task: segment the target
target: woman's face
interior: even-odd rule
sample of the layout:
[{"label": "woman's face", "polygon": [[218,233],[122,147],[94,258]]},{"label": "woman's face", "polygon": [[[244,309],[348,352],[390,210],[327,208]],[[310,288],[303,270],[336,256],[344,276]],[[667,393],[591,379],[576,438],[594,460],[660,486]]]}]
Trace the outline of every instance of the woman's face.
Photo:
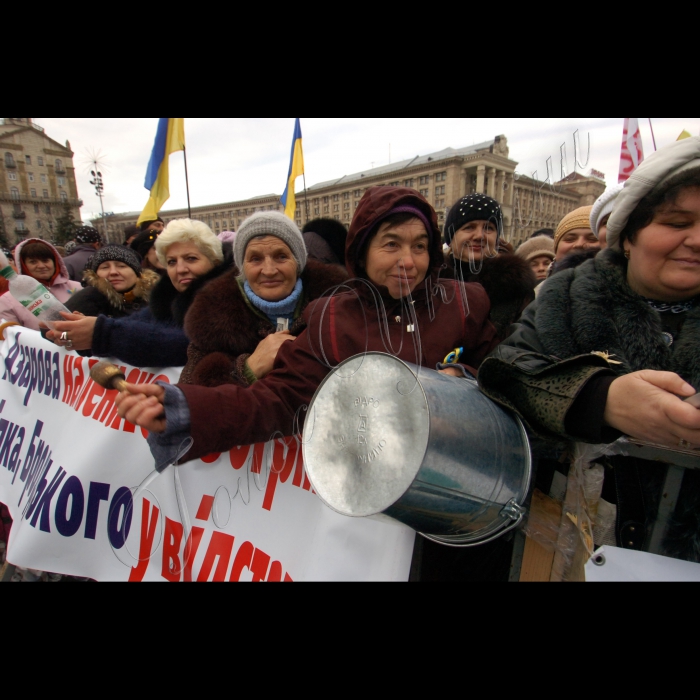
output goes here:
[{"label": "woman's face", "polygon": [[388,222],[381,225],[377,233],[372,239],[369,245],[366,262],[366,274],[375,285],[387,287],[392,298],[399,299],[414,291],[425,279],[430,266],[429,239],[425,226],[419,219],[415,218],[398,225]]},{"label": "woman's face", "polygon": [[547,279],[547,274],[553,260],[548,256],[544,255],[545,256],[539,256],[529,261],[529,263],[539,281]]},{"label": "woman's face", "polygon": [[700,294],[700,188],[685,189],[674,203],[666,204],[658,209],[651,224],[638,232],[634,244],[625,240],[624,247],[629,254],[628,281],[633,290],[644,297],[667,302],[684,301]]},{"label": "woman's face", "polygon": [[173,243],[166,252],[166,267],[168,275],[173,285],[178,292],[184,292],[198,278],[206,274],[213,269],[214,265],[210,259],[204,255],[194,243],[189,242]]},{"label": "woman's face", "polygon": [[265,301],[274,302],[282,301],[291,295],[297,282],[297,264],[289,247],[283,241],[273,236],[265,236],[259,238],[255,238],[248,244],[245,254],[243,274],[254,293]]},{"label": "woman's face", "polygon": [[572,230],[566,233],[559,242],[556,253],[556,261],[558,262],[564,259],[567,255],[595,248],[600,248],[600,244],[593,231],[589,228],[581,228]]},{"label": "woman's face", "polygon": [[155,246],[152,246],[149,250],[147,254],[146,259],[150,264],[153,269],[161,270],[165,269],[158,259]]},{"label": "woman's face", "polygon": [[108,261],[101,264],[96,271],[97,276],[108,281],[115,290],[120,293],[124,293],[130,290],[136,285],[138,278],[133,269],[129,266],[122,262],[114,261]]},{"label": "woman's face", "polygon": [[498,252],[497,245],[498,231],[496,225],[493,221],[480,220],[467,223],[456,232],[451,247],[454,257],[465,262],[472,260],[476,262],[480,261],[487,257],[495,257]]},{"label": "woman's face", "polygon": [[38,281],[43,282],[50,282],[54,275],[56,270],[54,260],[47,258],[39,258],[29,257],[24,260],[24,265],[29,275]]}]

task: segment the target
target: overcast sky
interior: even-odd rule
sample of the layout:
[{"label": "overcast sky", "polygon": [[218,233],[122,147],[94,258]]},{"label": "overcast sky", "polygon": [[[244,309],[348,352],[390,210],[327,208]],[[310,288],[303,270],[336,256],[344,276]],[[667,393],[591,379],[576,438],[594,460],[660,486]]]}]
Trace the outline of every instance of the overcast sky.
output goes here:
[{"label": "overcast sky", "polygon": [[[504,134],[508,139],[511,159],[518,162],[518,173],[546,179],[546,160],[551,156],[557,178],[560,170],[560,145],[566,143],[568,174],[574,170],[574,133],[578,128],[582,144],[577,171],[587,173],[592,167],[605,173],[608,185],[616,183],[624,118],[301,118],[307,186],[375,167],[452,147],[460,148]],[[235,201],[254,196],[283,192],[289,164],[294,118],[185,118],[185,124],[192,207]],[[53,138],[62,143],[69,139],[74,152],[79,194],[85,203],[81,213],[85,222],[100,211],[99,200],[89,182],[90,158],[96,154],[101,158],[105,187],[105,211],[117,213],[142,210],[149,196],[143,185],[157,126],[158,118],[33,118]],[[652,118],[658,148],[676,140],[683,128],[699,136],[700,118]],[[163,209],[187,207],[182,154],[171,156],[170,199]],[[639,118],[646,156],[654,151],[648,118]],[[590,158],[586,164],[588,137],[590,135]],[[303,188],[299,179],[297,189]]]}]

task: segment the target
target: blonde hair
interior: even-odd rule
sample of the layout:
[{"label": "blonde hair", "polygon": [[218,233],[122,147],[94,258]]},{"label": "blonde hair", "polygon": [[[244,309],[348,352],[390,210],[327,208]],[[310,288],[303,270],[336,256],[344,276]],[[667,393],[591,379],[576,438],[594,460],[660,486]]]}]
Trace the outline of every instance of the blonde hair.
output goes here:
[{"label": "blonde hair", "polygon": [[204,222],[187,219],[178,219],[170,222],[162,233],[157,239],[155,245],[157,257],[162,265],[167,266],[166,259],[168,249],[174,244],[190,242],[197,246],[200,252],[204,255],[215,265],[222,263],[224,259],[222,243]]}]

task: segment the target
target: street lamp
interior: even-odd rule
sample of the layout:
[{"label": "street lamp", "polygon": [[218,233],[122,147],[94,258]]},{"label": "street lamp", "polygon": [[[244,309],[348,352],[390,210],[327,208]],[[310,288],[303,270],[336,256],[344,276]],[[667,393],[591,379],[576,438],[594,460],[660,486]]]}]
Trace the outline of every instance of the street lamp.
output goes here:
[{"label": "street lamp", "polygon": [[91,174],[93,178],[89,183],[94,186],[96,194],[100,199],[103,223],[105,244],[110,243],[109,239],[103,201],[104,191],[104,187],[102,175],[101,171],[91,170]]}]

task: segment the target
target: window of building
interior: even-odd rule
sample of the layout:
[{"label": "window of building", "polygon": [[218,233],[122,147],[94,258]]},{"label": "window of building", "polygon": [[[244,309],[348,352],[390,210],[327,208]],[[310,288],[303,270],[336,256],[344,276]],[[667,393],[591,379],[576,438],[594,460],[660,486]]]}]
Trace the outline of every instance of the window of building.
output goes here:
[{"label": "window of building", "polygon": [[57,173],[61,173],[64,172],[63,164],[61,160],[56,158],[55,163],[55,169]]},{"label": "window of building", "polygon": [[447,172],[440,172],[442,173],[437,173],[435,176],[435,181],[438,182],[442,182],[446,181],[447,177]]},{"label": "window of building", "polygon": [[44,166],[44,161],[43,157],[38,157],[38,165],[40,166]]},{"label": "window of building", "polygon": [[48,203],[45,207],[45,210],[46,214],[50,215],[51,213],[51,207]]},{"label": "window of building", "polygon": [[31,165],[32,163],[31,156],[29,155],[25,155],[25,162],[27,165]]},{"label": "window of building", "polygon": [[323,202],[324,204],[329,202],[329,198],[328,196],[324,196],[323,198]]},{"label": "window of building", "polygon": [[414,183],[415,183],[414,179],[406,179],[404,185],[406,186],[404,187],[412,188],[414,187]]},{"label": "window of building", "polygon": [[302,222],[300,218],[299,217],[296,221],[297,227],[301,228],[302,224]]},{"label": "window of building", "polygon": [[13,156],[11,152],[6,152],[5,155],[5,166],[13,168],[16,167],[15,161]]},{"label": "window of building", "polygon": [[334,205],[333,210],[334,212],[338,212],[339,210],[339,205]]},{"label": "window of building", "polygon": [[58,180],[58,185],[61,186],[65,186],[66,184],[66,178],[64,177],[59,177]]},{"label": "window of building", "polygon": [[[37,196],[37,190],[33,188],[30,191],[31,197],[36,198]],[[37,207],[38,209],[38,205],[34,205]]]},{"label": "window of building", "polygon": [[47,182],[47,178],[46,174],[42,174],[41,176],[41,180],[42,184],[46,184]]},{"label": "window of building", "polygon": [[347,210],[350,208],[350,204],[351,203],[347,202],[345,203],[344,204],[344,209]]},{"label": "window of building", "polygon": [[65,202],[68,199],[67,194],[65,191],[61,191],[60,194],[60,196],[61,200]]},{"label": "window of building", "polygon": [[44,189],[43,192],[43,198],[49,199],[49,194],[48,190]]},{"label": "window of building", "polygon": [[17,173],[13,171],[9,171],[11,172],[8,172],[8,179],[11,180],[16,181],[17,179]]},{"label": "window of building", "polygon": [[319,215],[319,207],[315,207],[314,209],[314,213],[315,215]]},{"label": "window of building", "polygon": [[429,184],[430,180],[430,176],[428,175],[429,176],[424,176],[420,177],[419,182],[420,185],[425,185]]},{"label": "window of building", "polygon": [[34,182],[34,174],[32,173],[28,173],[28,181],[30,182]]},{"label": "window of building", "polygon": [[340,217],[339,215],[335,215],[334,218],[335,220],[340,221]]},{"label": "window of building", "polygon": [[15,200],[19,200],[20,196],[19,189],[15,187],[12,187],[10,191],[11,195],[11,198]]},{"label": "window of building", "polygon": [[400,181],[393,181],[395,182],[391,182],[390,181],[389,186],[395,187],[398,187],[400,183],[398,182]]},{"label": "window of building", "polygon": [[39,205],[35,203],[34,206],[34,211],[37,215],[38,214],[40,213],[40,209]]},{"label": "window of building", "polygon": [[351,218],[349,214],[345,214],[345,217],[344,217],[346,221],[350,221],[350,217]]},{"label": "window of building", "polygon": [[333,195],[333,202],[338,202],[339,200],[339,195],[337,194],[335,195]]},{"label": "window of building", "polygon": [[444,195],[446,191],[446,186],[442,185],[444,186],[439,186],[435,188],[435,195],[437,196]]},{"label": "window of building", "polygon": [[419,193],[427,199],[429,196],[429,189],[421,189]]},{"label": "window of building", "polygon": [[37,228],[40,229],[42,228],[42,224],[41,220],[37,220]]},{"label": "window of building", "polygon": [[355,190],[354,193],[353,192],[355,198],[360,198],[362,194],[362,191],[358,189],[359,190]]},{"label": "window of building", "polygon": [[343,195],[343,199],[346,200],[348,200],[350,198],[350,194],[349,192],[345,192]]},{"label": "window of building", "polygon": [[325,206],[324,207],[324,214],[328,214],[329,212],[329,206],[327,205]]},{"label": "window of building", "polygon": [[54,228],[54,224],[53,222],[49,222],[49,228],[53,233]]}]

